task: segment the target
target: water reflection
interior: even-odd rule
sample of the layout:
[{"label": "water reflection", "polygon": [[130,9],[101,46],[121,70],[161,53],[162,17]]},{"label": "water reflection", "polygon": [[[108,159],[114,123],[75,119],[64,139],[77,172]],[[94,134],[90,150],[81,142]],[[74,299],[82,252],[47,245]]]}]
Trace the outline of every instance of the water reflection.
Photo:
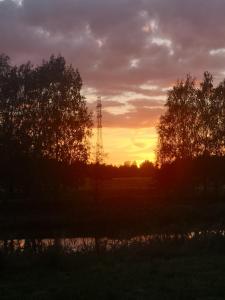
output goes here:
[{"label": "water reflection", "polygon": [[0,240],[0,250],[6,253],[25,252],[25,251],[35,253],[42,253],[52,247],[61,249],[65,252],[63,253],[88,252],[94,251],[98,252],[119,250],[118,249],[133,247],[142,245],[143,246],[151,246],[153,243],[162,244],[166,242],[183,242],[193,240],[197,240],[199,241],[211,238],[218,237],[225,238],[225,231],[223,230],[214,231],[201,231],[185,233],[164,234],[160,234],[142,235],[129,238],[110,238],[88,237],[66,238],[33,239],[20,239]]}]

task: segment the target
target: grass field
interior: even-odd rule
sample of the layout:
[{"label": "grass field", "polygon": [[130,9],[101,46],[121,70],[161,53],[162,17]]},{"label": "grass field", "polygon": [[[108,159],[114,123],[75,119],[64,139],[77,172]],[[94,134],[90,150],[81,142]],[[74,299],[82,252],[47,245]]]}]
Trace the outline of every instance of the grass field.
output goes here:
[{"label": "grass field", "polygon": [[99,187],[96,200],[95,193],[95,183],[88,182],[77,190],[64,190],[60,201],[31,201],[33,200],[22,202],[10,201],[1,205],[0,210],[0,239],[7,238],[15,233],[15,239],[18,235],[25,237],[31,234],[35,237],[50,237],[52,234],[66,232],[75,236],[80,235],[90,236],[94,235],[127,234],[139,234],[170,231],[173,232],[212,229],[225,228],[225,202],[222,198],[218,201],[214,200],[213,196],[204,198],[200,195],[194,196],[184,193],[176,195],[166,193],[156,188],[151,178],[117,178],[102,181]]},{"label": "grass field", "polygon": [[66,255],[49,251],[40,257],[26,254],[10,256],[1,260],[0,291],[0,299],[8,300],[15,299],[36,299],[40,300],[55,299],[127,299],[180,300],[185,299],[220,300],[225,299],[224,281],[225,277],[225,256],[221,250],[197,248],[193,251],[185,250],[178,247],[173,249],[167,249],[162,245],[161,251],[145,251],[148,249],[134,248],[129,251],[120,251],[116,253],[105,253],[101,255],[94,253],[85,253],[77,255]]}]

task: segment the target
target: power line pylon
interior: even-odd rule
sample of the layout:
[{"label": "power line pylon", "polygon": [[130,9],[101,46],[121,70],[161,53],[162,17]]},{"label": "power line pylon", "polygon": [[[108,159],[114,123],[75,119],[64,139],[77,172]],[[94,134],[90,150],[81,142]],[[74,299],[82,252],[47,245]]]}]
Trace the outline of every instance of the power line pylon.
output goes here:
[{"label": "power line pylon", "polygon": [[96,149],[96,164],[100,164],[103,160],[103,147],[102,130],[102,106],[101,97],[98,97],[97,102],[96,108],[97,126],[97,132]]}]

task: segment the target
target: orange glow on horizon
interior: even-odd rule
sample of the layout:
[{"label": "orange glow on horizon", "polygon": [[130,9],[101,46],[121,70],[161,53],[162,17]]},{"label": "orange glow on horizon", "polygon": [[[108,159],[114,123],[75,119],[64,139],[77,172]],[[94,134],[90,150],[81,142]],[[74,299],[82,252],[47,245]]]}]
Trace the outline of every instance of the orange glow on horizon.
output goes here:
[{"label": "orange glow on horizon", "polygon": [[[148,128],[113,128],[105,127],[102,129],[103,139],[103,143],[104,151],[106,154],[105,163],[115,165],[122,165],[128,161],[132,162],[136,161],[137,165],[140,165],[143,161],[147,160],[155,162],[155,151],[156,147],[157,139],[156,129],[154,127]],[[96,128],[93,131],[92,146],[93,144],[93,155],[96,141]]]}]

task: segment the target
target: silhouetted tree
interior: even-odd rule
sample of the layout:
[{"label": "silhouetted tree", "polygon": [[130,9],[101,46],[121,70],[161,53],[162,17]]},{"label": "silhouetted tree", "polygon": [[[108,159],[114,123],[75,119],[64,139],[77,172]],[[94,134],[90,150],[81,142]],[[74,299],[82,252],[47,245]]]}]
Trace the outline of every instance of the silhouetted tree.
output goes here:
[{"label": "silhouetted tree", "polygon": [[196,147],[196,141],[195,132],[193,129],[193,127],[196,122],[197,115],[196,108],[196,97],[195,82],[193,78],[188,75],[185,81],[178,81],[171,91],[169,91],[168,97],[167,101],[165,105],[167,109],[164,115],[160,119],[160,123],[158,127],[158,134],[159,136],[157,158],[159,164],[163,164],[169,162],[171,162],[179,158],[186,158],[191,157]]},{"label": "silhouetted tree", "polygon": [[195,85],[195,81],[192,77],[188,75],[185,81],[179,81],[168,94],[168,98],[165,105],[167,109],[164,115],[160,118],[160,122],[158,128],[158,133],[159,137],[158,144],[157,159],[159,164],[170,163],[178,159],[188,159],[201,156],[224,155],[224,142],[225,98],[225,85],[223,81],[217,88],[213,88],[213,76],[209,73],[205,71],[203,80],[198,89]]},{"label": "silhouetted tree", "polygon": [[48,181],[56,177],[55,174],[60,173],[66,165],[68,166],[77,162],[83,163],[87,162],[89,153],[89,146],[88,139],[91,134],[91,127],[92,125],[91,116],[87,109],[85,98],[81,95],[82,81],[79,71],[70,66],[66,65],[65,59],[61,56],[51,56],[49,60],[45,61],[39,66],[35,67],[28,63],[18,66],[11,66],[9,58],[3,54],[0,57],[0,148],[1,182],[6,186],[8,190],[13,190],[16,182],[18,190],[18,185],[25,184],[28,190],[30,181],[36,177],[36,182],[45,179],[47,173],[49,176]]},{"label": "silhouetted tree", "polygon": [[60,56],[56,57],[52,56],[49,61],[44,61],[41,66],[36,69],[37,91],[38,112],[37,117],[37,122],[39,119],[39,130],[35,134],[37,140],[34,148],[40,148],[42,153],[48,157],[61,161],[71,163],[75,161],[87,161],[88,155],[88,146],[87,139],[90,135],[91,117],[87,110],[86,102],[80,92],[82,87],[82,80],[78,71],[74,70],[72,66],[67,66],[64,58]]},{"label": "silhouetted tree", "polygon": [[168,185],[181,186],[189,186],[195,184],[202,186],[205,194],[213,186],[216,188],[224,182],[224,177],[219,170],[224,165],[225,147],[225,81],[221,82],[217,87],[213,87],[213,77],[209,72],[205,72],[203,80],[197,88],[194,79],[188,75],[185,81],[178,81],[171,91],[169,91],[168,98],[166,104],[166,112],[160,119],[158,130],[159,135],[157,157],[158,163],[161,167],[160,180]]}]

